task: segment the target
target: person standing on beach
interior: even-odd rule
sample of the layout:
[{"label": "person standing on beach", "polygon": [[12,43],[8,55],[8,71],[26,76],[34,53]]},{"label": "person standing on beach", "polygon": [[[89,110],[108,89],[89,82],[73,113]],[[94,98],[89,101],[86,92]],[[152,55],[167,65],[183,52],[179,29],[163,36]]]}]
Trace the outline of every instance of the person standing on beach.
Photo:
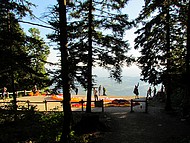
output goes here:
[{"label": "person standing on beach", "polygon": [[98,97],[96,88],[94,86],[93,90],[94,96],[95,101],[98,101]]},{"label": "person standing on beach", "polygon": [[98,88],[99,93],[99,97],[101,94],[101,84]]},{"label": "person standing on beach", "polygon": [[138,100],[139,96],[139,92],[138,89],[139,83],[136,85],[135,85],[133,93],[135,94],[135,98],[137,98]]}]

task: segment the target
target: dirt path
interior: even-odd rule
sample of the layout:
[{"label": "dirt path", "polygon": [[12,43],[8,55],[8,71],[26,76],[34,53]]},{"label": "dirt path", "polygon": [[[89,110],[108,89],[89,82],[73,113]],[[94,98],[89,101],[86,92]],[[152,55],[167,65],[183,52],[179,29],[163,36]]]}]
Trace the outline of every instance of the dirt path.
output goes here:
[{"label": "dirt path", "polygon": [[[164,111],[164,105],[161,104],[151,103],[148,109],[148,113],[144,113],[145,109],[144,108],[144,104],[141,109],[139,105],[134,108],[135,113],[130,113],[130,107],[107,107],[103,110],[106,112],[102,114],[102,119],[110,126],[110,130],[105,132],[96,132],[97,138],[93,139],[93,143],[190,143],[190,126],[187,122],[183,122],[173,114],[166,114]],[[43,101],[45,97],[24,97],[20,99],[27,100],[28,98],[32,101]],[[95,112],[101,112],[102,108],[91,108]],[[51,107],[48,103],[48,108],[57,106],[57,103],[52,103]],[[44,110],[44,105],[39,106]]]},{"label": "dirt path", "polygon": [[164,105],[159,104],[158,105],[150,106],[149,107],[148,113],[144,113],[144,110],[140,109],[137,105],[135,112],[134,113],[130,113],[129,109],[127,108],[118,107],[118,111],[106,113],[107,115],[106,117],[111,127],[111,130],[107,132],[101,132],[97,135],[98,137],[95,142],[96,143],[190,143],[190,134],[189,130],[190,125],[186,122],[182,122],[180,119],[173,115],[166,114],[163,109]]}]

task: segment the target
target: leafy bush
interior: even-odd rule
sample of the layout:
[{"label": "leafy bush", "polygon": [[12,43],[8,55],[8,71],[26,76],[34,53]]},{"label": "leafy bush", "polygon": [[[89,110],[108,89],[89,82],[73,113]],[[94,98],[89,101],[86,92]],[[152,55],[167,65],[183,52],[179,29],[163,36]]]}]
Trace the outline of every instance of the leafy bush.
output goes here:
[{"label": "leafy bush", "polygon": [[[35,111],[35,108],[30,108],[29,110],[25,110],[16,112],[16,114],[11,110],[4,112],[0,112],[0,118],[2,122],[0,122],[0,128],[1,132],[0,137],[0,142],[3,143],[25,143],[29,142],[42,143],[50,143],[54,142],[59,141],[62,133],[63,121],[64,117],[63,112],[43,112]],[[89,135],[85,134],[86,135],[76,135],[72,130],[71,135],[71,142],[74,143],[87,143],[89,139]],[[15,116],[17,117],[15,121]]]}]

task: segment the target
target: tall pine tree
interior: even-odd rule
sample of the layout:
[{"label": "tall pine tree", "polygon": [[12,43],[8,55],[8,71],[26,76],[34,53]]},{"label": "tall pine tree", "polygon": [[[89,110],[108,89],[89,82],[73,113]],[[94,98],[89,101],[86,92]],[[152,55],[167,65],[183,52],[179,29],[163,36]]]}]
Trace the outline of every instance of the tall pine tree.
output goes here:
[{"label": "tall pine tree", "polygon": [[[1,78],[0,87],[7,86],[9,92],[14,90],[18,90],[29,89],[34,85],[36,77],[38,77],[38,81],[42,87],[46,86],[49,81],[47,78],[46,72],[44,68],[44,64],[49,53],[49,48],[45,44],[43,40],[37,36],[35,37],[34,35],[28,36],[24,33],[20,26],[18,21],[28,14],[32,15],[29,7],[34,5],[24,0],[16,1],[6,1],[1,1],[0,8],[1,6],[0,13],[0,17],[1,21],[0,28],[0,52],[1,56],[0,65],[0,80]],[[35,70],[33,66],[32,66],[34,62],[34,58],[38,60],[36,65],[39,65],[38,71]],[[38,55],[31,54],[34,49],[38,50]],[[45,80],[46,84],[42,85]],[[39,34],[39,30],[35,35]],[[35,77],[30,75],[37,75]],[[12,86],[14,81],[14,87]]]},{"label": "tall pine tree", "polygon": [[156,85],[161,83],[165,85],[167,94],[167,100],[166,109],[171,109],[170,100],[170,95],[174,93],[174,84],[179,85],[177,86],[182,86],[182,76],[185,70],[184,64],[185,62],[184,56],[186,43],[185,42],[186,36],[184,36],[186,32],[186,26],[181,22],[185,19],[179,11],[183,10],[181,6],[186,4],[182,1],[178,0],[174,1],[168,0],[157,1],[151,0],[146,0],[144,8],[137,19],[137,22],[142,22],[142,27],[137,30],[135,34],[139,34],[135,40],[136,45],[135,46],[136,49],[140,49],[141,55],[138,59],[139,66],[142,70],[143,80],[148,82],[151,84]]},{"label": "tall pine tree", "polygon": [[[127,14],[122,14],[122,10],[126,7],[127,1],[92,1],[92,48],[92,66],[99,66],[104,68],[110,71],[110,77],[116,79],[119,83],[121,80],[121,67],[128,65],[132,60],[132,58],[126,55],[129,49],[129,45],[127,41],[123,39],[126,30],[132,28],[132,22],[129,23]],[[68,4],[67,12],[68,18],[68,46],[69,54],[70,70],[71,83],[72,85],[75,81],[79,81],[81,85],[82,84],[84,88],[87,88],[87,81],[88,45],[88,39],[89,21],[89,1],[81,1],[77,0],[79,1],[74,1]],[[56,5],[53,9],[53,15],[50,19],[50,23],[53,27],[57,28],[58,22],[56,14],[57,9]],[[59,34],[59,29],[52,34],[48,36],[54,41],[58,41],[57,35]]]}]

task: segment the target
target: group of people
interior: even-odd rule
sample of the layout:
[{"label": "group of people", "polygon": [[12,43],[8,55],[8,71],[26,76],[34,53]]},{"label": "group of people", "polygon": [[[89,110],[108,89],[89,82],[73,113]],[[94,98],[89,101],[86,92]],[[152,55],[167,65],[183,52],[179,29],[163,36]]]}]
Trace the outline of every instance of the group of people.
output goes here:
[{"label": "group of people", "polygon": [[[97,91],[97,89],[95,86],[93,89],[94,99],[97,100],[98,100],[98,96],[102,96],[100,95],[106,96],[106,89],[103,85],[103,88],[100,84]],[[156,92],[156,88],[155,86],[153,90],[152,90],[150,86],[147,91],[147,95],[146,96],[147,98],[152,97],[152,92],[153,92],[153,96],[155,96],[157,91]],[[2,99],[6,99],[9,95],[9,94],[6,87],[3,87],[3,90],[0,97]],[[133,92],[135,94],[135,98],[139,99],[137,98],[139,98],[139,93],[138,86],[139,88],[139,83],[136,85],[135,86]],[[38,90],[36,85],[34,85],[33,89],[32,87],[32,92],[35,96],[36,93],[37,95],[39,91]],[[78,90],[77,88],[76,95],[78,94]]]},{"label": "group of people", "polygon": [[[150,86],[147,91],[147,95],[146,96],[147,98],[151,98],[152,96],[152,92],[153,92],[153,96],[155,96],[157,91],[156,92],[156,88],[155,86],[153,90],[152,90]],[[135,94],[135,98],[138,99],[139,97],[139,90],[138,92],[139,83],[136,85],[135,86],[133,92]]]},{"label": "group of people", "polygon": [[153,96],[155,96],[157,91],[156,92],[156,88],[155,86],[153,90],[152,90],[150,86],[149,89],[147,91],[147,98],[150,97],[152,97],[152,92],[153,92]]},{"label": "group of people", "polygon": [[[0,99],[4,99],[4,100],[8,98],[9,96],[9,92],[7,91],[7,87],[3,87],[2,91],[0,95]],[[32,89],[32,93],[33,95],[38,94],[39,94],[39,92],[36,85],[34,85],[34,87]]]},{"label": "group of people", "polygon": [[[107,95],[106,92],[106,88],[103,86],[102,88],[101,84],[98,88],[98,91],[95,86],[93,89],[93,92],[95,101],[99,100],[98,99],[98,96],[102,96],[100,95],[106,96]],[[102,94],[101,95],[101,93],[102,93]]]}]

